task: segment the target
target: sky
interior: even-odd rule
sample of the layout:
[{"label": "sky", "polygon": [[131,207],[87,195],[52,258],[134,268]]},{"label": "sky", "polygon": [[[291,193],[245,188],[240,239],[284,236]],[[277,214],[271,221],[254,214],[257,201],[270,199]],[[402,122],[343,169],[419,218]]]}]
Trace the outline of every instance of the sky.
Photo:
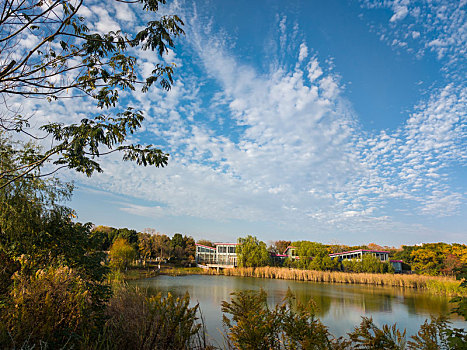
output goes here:
[{"label": "sky", "polygon": [[[132,106],[144,111],[146,118],[141,131],[133,136],[133,141],[157,145],[171,155],[166,168],[145,168],[121,160],[121,155],[112,155],[101,160],[104,173],[87,178],[72,172],[61,173],[61,178],[75,182],[74,196],[68,204],[77,211],[79,221],[140,230],[150,227],[171,236],[176,232],[214,241],[235,241],[238,237],[252,234],[264,241],[283,240],[311,240],[325,243],[398,245],[440,241],[467,243],[467,81],[466,77],[467,1],[366,1],[324,0],[318,1],[238,0],[184,1],[171,1],[162,11],[179,15],[185,23],[185,35],[176,41],[176,47],[162,59],[152,52],[136,52],[141,74],[148,73],[157,62],[176,63],[174,86],[169,92],[155,88],[144,94],[139,91],[122,94],[121,107]],[[129,5],[113,1],[87,1],[80,11],[93,31],[134,30],[151,18]],[[92,101],[75,99],[46,104],[36,101],[26,103],[24,108],[34,110],[36,120],[75,122],[96,111]]]}]

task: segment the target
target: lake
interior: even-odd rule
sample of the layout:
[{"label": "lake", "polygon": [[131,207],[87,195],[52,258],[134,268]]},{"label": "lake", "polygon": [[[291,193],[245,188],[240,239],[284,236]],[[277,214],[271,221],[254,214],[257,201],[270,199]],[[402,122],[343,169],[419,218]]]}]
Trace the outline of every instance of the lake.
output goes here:
[{"label": "lake", "polygon": [[[372,317],[376,325],[397,323],[400,329],[407,329],[407,336],[416,334],[420,326],[430,315],[449,314],[451,305],[448,297],[433,295],[416,290],[364,285],[333,284],[247,277],[213,276],[209,275],[167,276],[163,275],[154,278],[132,281],[131,284],[146,288],[152,293],[160,292],[165,293],[170,292],[175,295],[183,295],[188,291],[193,304],[199,303],[207,328],[208,334],[217,345],[222,344],[222,322],[221,301],[230,300],[230,293],[241,290],[258,290],[262,288],[268,293],[268,303],[273,305],[281,302],[285,296],[289,287],[300,301],[307,302],[312,297],[319,309],[317,315],[334,336],[343,336],[361,322],[361,316]],[[455,315],[450,315],[450,319],[456,328],[467,328],[467,323],[463,319]]]}]

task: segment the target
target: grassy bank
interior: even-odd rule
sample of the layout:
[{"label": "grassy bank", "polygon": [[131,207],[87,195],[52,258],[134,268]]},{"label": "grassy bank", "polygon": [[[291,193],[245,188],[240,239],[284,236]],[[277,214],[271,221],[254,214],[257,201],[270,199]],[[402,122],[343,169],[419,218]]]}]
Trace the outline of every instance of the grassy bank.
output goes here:
[{"label": "grassy bank", "polygon": [[108,281],[124,281],[135,280],[154,277],[160,274],[157,269],[131,268],[125,271],[112,271],[108,276]]},{"label": "grassy bank", "polygon": [[124,281],[135,280],[154,277],[159,275],[182,276],[187,275],[204,274],[205,270],[201,268],[197,267],[179,267],[167,265],[162,265],[159,270],[156,264],[154,266],[142,268],[143,267],[132,267],[125,271],[113,271],[108,275],[109,281]]},{"label": "grassy bank", "polygon": [[160,274],[162,275],[179,276],[189,275],[204,274],[205,270],[199,267],[181,267],[165,266],[161,266]]},{"label": "grassy bank", "polygon": [[[230,276],[282,279],[288,280],[335,283],[356,284],[362,284],[408,288],[414,288],[451,296],[460,295],[467,295],[466,291],[459,287],[460,282],[452,278],[446,277],[415,275],[387,274],[351,273],[342,272],[320,271],[293,269],[276,267],[261,267],[257,268],[243,268],[227,269],[221,270],[219,274]],[[210,270],[206,273],[213,274],[218,274],[216,270]]]}]

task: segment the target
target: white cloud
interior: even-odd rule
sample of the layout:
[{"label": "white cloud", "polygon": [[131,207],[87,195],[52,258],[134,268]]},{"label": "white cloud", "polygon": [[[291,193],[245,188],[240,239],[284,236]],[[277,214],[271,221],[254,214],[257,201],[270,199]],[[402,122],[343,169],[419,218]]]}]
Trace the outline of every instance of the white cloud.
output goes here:
[{"label": "white cloud", "polygon": [[[146,94],[136,93],[125,101],[146,112],[145,132],[134,136],[144,143],[156,143],[171,154],[169,166],[163,169],[143,168],[131,163],[122,164],[118,154],[103,159],[104,173],[89,178],[73,175],[79,182],[95,186],[103,190],[159,203],[158,205],[122,204],[121,210],[133,214],[153,217],[182,216],[212,219],[220,221],[237,220],[273,223],[284,228],[327,234],[338,231],[350,232],[399,229],[408,231],[420,229],[403,223],[403,214],[395,214],[396,210],[424,217],[454,215],[465,202],[465,194],[451,187],[445,175],[452,164],[465,165],[467,159],[466,140],[467,90],[452,83],[434,91],[427,101],[422,101],[398,129],[367,134],[360,130],[357,119],[341,95],[342,87],[337,76],[315,55],[310,56],[306,43],[290,40],[285,16],[280,19],[278,33],[281,43],[289,42],[296,47],[293,57],[299,57],[293,66],[276,65],[269,71],[261,72],[237,59],[229,49],[228,38],[213,32],[199,17],[195,15],[187,21],[187,38],[195,67],[180,65],[177,72],[178,77],[170,93],[155,89]],[[23,101],[22,109],[36,112],[37,121],[77,121],[94,110],[92,101],[75,99],[46,105],[32,100]],[[108,29],[115,25],[107,9],[93,9],[100,16],[96,26]],[[148,52],[138,52],[144,75],[153,69],[154,55]],[[172,50],[167,60],[181,62],[181,58]],[[404,11],[399,9],[393,14],[402,20]],[[194,69],[203,72],[193,76]],[[404,15],[408,20],[411,11]],[[411,31],[413,39],[419,38]]]},{"label": "white cloud", "polygon": [[409,11],[408,10],[406,6],[402,6],[399,4],[395,4],[394,7],[394,13],[392,17],[390,18],[390,22],[395,22],[401,20],[403,20],[407,15]]}]

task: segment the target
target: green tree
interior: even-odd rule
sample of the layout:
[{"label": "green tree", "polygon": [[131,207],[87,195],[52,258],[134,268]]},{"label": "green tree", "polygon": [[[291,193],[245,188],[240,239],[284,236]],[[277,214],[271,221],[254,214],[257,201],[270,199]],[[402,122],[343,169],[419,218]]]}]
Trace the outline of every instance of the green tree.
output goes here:
[{"label": "green tree", "polygon": [[[174,39],[184,33],[182,20],[176,15],[160,16],[159,10],[160,5],[166,4],[166,0],[149,0],[127,1],[134,9],[151,13],[154,18],[134,33],[120,31],[103,33],[91,32],[86,19],[78,14],[86,0],[55,0],[51,1],[35,0],[26,1],[4,0],[0,20],[0,40],[2,53],[0,61],[0,94],[5,107],[0,119],[0,129],[7,132],[18,132],[27,137],[36,138],[29,127],[32,116],[23,116],[8,106],[10,96],[42,98],[52,103],[56,100],[84,95],[95,101],[96,111],[108,109],[105,113],[89,115],[76,124],[47,123],[39,128],[53,140],[51,147],[40,152],[36,150],[31,153],[27,162],[7,173],[0,173],[0,187],[6,186],[20,177],[34,177],[45,163],[54,164],[55,171],[65,166],[90,176],[94,171],[103,172],[98,161],[99,157],[116,151],[123,152],[123,159],[135,161],[141,165],[165,166],[169,155],[155,147],[128,143],[128,137],[139,129],[144,118],[143,112],[129,106],[122,110],[118,95],[123,91],[133,91],[139,86],[144,93],[157,81],[167,91],[173,82],[173,65],[156,64],[149,76],[141,76],[137,58],[132,54],[138,50],[151,50],[162,56],[175,45]],[[25,36],[34,44],[31,48],[23,46]]]},{"label": "green tree", "polygon": [[154,236],[153,235],[154,245],[154,255],[157,259],[157,257],[161,260],[166,259],[170,257],[172,253],[172,246],[170,238],[166,235],[162,234],[158,234]]},{"label": "green tree", "polygon": [[112,245],[109,252],[110,262],[110,266],[115,269],[121,271],[129,267],[134,260],[136,256],[136,252],[132,246],[128,242],[128,241],[123,238],[118,238]]},{"label": "green tree", "polygon": [[[23,267],[33,271],[53,265],[64,265],[78,269],[81,273],[91,276],[97,280],[101,280],[105,271],[101,264],[105,256],[97,246],[91,231],[91,224],[84,225],[73,223],[74,211],[59,203],[71,197],[72,185],[53,179],[45,179],[37,177],[33,179],[19,178],[7,186],[0,189],[0,252],[10,264],[18,267],[19,257],[24,262]],[[3,151],[0,155],[0,172],[7,172],[28,162],[28,157],[34,150],[33,145],[24,145],[19,152],[12,146],[12,142],[0,135],[0,147]]]},{"label": "green tree", "polygon": [[267,250],[266,244],[255,237],[250,235],[245,238],[239,238],[238,241],[239,244],[236,249],[238,267],[256,267],[265,266],[270,263],[270,256]]}]

